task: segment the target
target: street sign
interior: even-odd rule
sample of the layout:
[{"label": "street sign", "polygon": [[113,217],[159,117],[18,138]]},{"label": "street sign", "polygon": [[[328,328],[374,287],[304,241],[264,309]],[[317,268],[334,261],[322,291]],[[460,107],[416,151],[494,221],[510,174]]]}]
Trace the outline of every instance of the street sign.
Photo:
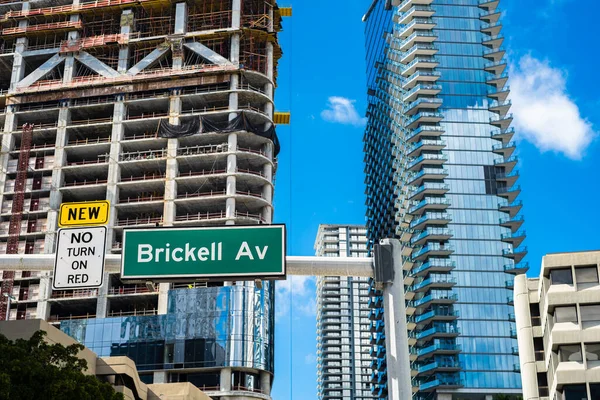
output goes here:
[{"label": "street sign", "polygon": [[90,288],[97,288],[103,285],[105,251],[106,235],[107,227],[86,227],[84,228],[75,228],[59,229],[57,247],[54,270],[53,289],[56,290]]},{"label": "street sign", "polygon": [[109,218],[109,201],[105,200],[100,201],[80,202],[65,203],[61,204],[60,212],[59,227],[78,226],[102,225],[107,223]]},{"label": "street sign", "polygon": [[217,280],[239,278],[239,280],[274,278],[285,278],[285,225],[260,225],[258,226],[234,226],[179,228],[125,229],[123,235],[121,279],[155,279],[200,278]]}]

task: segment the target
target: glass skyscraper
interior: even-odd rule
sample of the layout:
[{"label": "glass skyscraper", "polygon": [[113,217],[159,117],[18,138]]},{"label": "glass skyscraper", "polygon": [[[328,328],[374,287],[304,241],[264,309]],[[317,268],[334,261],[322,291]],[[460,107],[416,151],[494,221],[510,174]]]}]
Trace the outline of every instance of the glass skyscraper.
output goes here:
[{"label": "glass skyscraper", "polygon": [[[518,176],[509,107],[505,54],[497,0],[406,0],[402,2],[375,0],[365,15],[368,87],[368,122],[364,138],[367,194],[367,225],[370,245],[385,237],[398,237],[403,244],[402,268],[406,287],[407,318],[413,386],[417,399],[487,399],[496,394],[521,393],[512,298],[512,274],[526,271],[527,265],[521,262],[527,251],[520,246],[526,236],[521,228]],[[379,358],[374,361],[373,388],[379,398],[387,398],[385,348],[379,343],[373,350]],[[380,294],[373,288],[372,332],[384,336]]]}]

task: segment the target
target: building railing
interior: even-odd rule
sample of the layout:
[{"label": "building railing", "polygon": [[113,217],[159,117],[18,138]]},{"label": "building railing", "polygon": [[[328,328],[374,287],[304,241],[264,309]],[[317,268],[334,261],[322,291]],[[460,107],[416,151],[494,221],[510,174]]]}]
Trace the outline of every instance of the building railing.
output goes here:
[{"label": "building railing", "polygon": [[48,319],[49,322],[55,322],[67,320],[82,319],[86,319],[95,318],[97,314],[88,314],[90,313],[83,315],[73,315],[65,316],[51,315]]},{"label": "building railing", "polygon": [[136,225],[151,224],[162,223],[164,218],[160,217],[148,217],[146,218],[131,218],[121,219],[117,220],[115,225],[118,226],[129,226]]},{"label": "building railing", "polygon": [[109,312],[106,317],[112,317],[133,316],[141,316],[158,315],[158,310],[154,309],[150,310],[143,310],[125,311],[127,312],[120,311],[116,312],[116,311]]},{"label": "building railing", "polygon": [[51,299],[73,298],[86,297],[95,297],[98,293],[97,289],[78,289],[80,290],[64,291],[53,291],[51,295]]},{"label": "building railing", "polygon": [[78,139],[72,140],[67,143],[67,146],[74,145],[88,144],[92,144],[105,143],[110,142],[111,138],[109,137],[104,138],[100,137],[96,137],[98,138],[92,138]]},{"label": "building railing", "polygon": [[134,197],[130,197],[119,199],[119,204],[126,203],[134,203],[143,202],[160,201],[164,200],[164,195],[158,195],[142,196]]},{"label": "building railing", "polygon": [[120,183],[121,182],[125,182],[140,181],[149,180],[162,179],[166,177],[166,174],[146,174],[139,176],[121,177]]},{"label": "building railing", "polygon": [[79,181],[65,182],[65,187],[82,186],[88,185],[105,184],[107,183],[107,180],[96,179],[94,180],[87,180]]}]

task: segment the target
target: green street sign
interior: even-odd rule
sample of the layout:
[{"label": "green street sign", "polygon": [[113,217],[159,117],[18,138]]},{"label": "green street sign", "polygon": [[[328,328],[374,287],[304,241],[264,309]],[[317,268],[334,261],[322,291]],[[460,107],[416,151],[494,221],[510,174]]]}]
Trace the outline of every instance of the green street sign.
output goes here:
[{"label": "green street sign", "polygon": [[196,227],[182,228],[124,229],[123,237],[121,279],[150,279],[161,280],[187,278],[199,278],[220,280],[224,278],[244,280],[285,277],[285,225],[260,225],[251,226]]}]

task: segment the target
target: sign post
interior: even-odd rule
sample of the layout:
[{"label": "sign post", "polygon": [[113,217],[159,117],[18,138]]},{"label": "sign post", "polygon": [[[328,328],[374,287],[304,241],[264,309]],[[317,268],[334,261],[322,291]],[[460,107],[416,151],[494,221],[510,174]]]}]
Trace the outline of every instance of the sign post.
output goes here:
[{"label": "sign post", "polygon": [[285,277],[285,227],[281,225],[260,225],[252,226],[199,227],[185,228],[124,229],[121,274],[121,279],[137,279],[170,280],[181,278],[228,280],[276,279]]},{"label": "sign post", "polygon": [[59,229],[56,256],[54,270],[53,289],[58,290],[88,288],[97,288],[103,285],[105,250],[107,228],[102,226],[100,227],[92,227]]}]

